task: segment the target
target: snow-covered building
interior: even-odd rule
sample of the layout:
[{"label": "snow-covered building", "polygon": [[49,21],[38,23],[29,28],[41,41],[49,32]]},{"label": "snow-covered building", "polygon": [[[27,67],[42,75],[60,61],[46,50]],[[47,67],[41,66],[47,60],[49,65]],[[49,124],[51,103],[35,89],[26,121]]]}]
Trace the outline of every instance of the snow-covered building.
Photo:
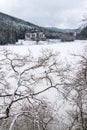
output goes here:
[{"label": "snow-covered building", "polygon": [[25,40],[31,40],[38,41],[36,40],[41,41],[41,40],[44,41],[46,40],[46,37],[44,33],[42,32],[34,32],[32,33],[26,33],[25,36]]},{"label": "snow-covered building", "polygon": [[75,39],[75,34],[73,33],[63,33],[60,38],[62,42],[69,41],[74,41]]}]

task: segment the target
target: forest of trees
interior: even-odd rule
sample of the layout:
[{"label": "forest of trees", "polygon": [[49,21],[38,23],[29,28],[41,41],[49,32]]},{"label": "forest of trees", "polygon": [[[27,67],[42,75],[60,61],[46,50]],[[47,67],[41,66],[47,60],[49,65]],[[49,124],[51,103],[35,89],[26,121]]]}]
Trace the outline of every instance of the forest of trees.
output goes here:
[{"label": "forest of trees", "polygon": [[[83,53],[84,54],[78,55],[73,54],[74,58],[79,57],[79,61],[77,65],[78,66],[73,69],[68,63],[67,65],[63,63],[59,60],[59,54],[50,50],[42,50],[41,54],[36,58],[32,55],[30,51],[25,55],[20,55],[12,52],[8,50],[0,50],[0,105],[0,130],[52,130],[56,129],[57,130],[87,130],[87,49],[86,47]],[[59,111],[60,110],[52,106],[52,104],[48,101],[46,97],[42,97],[41,94],[49,90],[49,92],[51,88],[56,90],[58,95],[60,95],[62,100],[65,102],[65,106],[67,106],[67,102],[70,106],[70,109],[68,108],[65,115],[60,116]]]}]

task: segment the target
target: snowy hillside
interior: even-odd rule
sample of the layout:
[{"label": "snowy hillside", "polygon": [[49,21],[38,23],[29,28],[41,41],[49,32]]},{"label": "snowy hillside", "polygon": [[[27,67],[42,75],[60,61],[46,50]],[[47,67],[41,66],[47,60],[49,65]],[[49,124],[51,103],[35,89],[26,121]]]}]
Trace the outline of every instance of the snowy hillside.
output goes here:
[{"label": "snowy hillside", "polygon": [[29,28],[36,27],[37,27],[37,26],[29,22],[27,22],[25,21],[14,17],[0,12],[0,22],[4,22],[6,24],[11,25],[17,28],[17,29],[21,27]]}]

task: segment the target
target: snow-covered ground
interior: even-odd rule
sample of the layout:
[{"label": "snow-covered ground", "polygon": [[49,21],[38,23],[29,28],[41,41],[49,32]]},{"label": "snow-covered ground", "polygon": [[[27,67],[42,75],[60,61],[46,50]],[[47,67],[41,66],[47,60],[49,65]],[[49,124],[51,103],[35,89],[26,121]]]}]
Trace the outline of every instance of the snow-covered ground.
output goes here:
[{"label": "snow-covered ground", "polygon": [[70,53],[78,53],[82,51],[85,45],[86,47],[87,43],[87,40],[76,40],[73,42],[60,42],[60,40],[53,40],[45,41],[41,41],[37,44],[36,45],[36,41],[31,41],[19,40],[16,44],[16,45],[9,46],[5,46],[5,48],[7,48],[13,50],[18,53],[25,54],[28,49],[30,49],[33,54],[36,55],[37,53],[37,56],[42,48],[44,48],[42,49],[48,48],[53,50],[56,51],[60,52],[65,59],[66,55],[69,56]]},{"label": "snow-covered ground", "polygon": [[[46,49],[46,48],[50,49],[54,51],[56,51],[60,53],[60,57],[63,58],[61,59],[65,61],[66,60],[73,62],[73,56],[70,54],[78,54],[82,52],[84,48],[87,44],[87,40],[83,40],[79,41],[81,40],[76,40],[73,42],[61,42],[58,40],[49,40],[49,42],[47,41],[40,41],[38,44],[38,46],[35,41],[29,41],[19,40],[17,44],[16,42],[16,45],[12,46],[5,46],[5,48],[7,48],[17,53],[24,54],[26,54],[29,49],[33,54],[34,56],[38,56],[41,50],[42,49]],[[74,59],[75,61],[75,58]]]},{"label": "snow-covered ground", "polygon": [[[4,48],[7,49],[12,50],[12,52],[15,52],[22,55],[26,54],[28,51],[29,50],[31,51],[34,57],[37,57],[43,48],[44,49],[50,49],[54,51],[56,51],[60,53],[60,57],[59,57],[62,61],[67,62],[69,62],[71,64],[78,65],[76,64],[79,59],[74,57],[74,56],[71,55],[74,54],[81,54],[84,48],[87,44],[87,41],[83,41],[83,40],[81,41],[77,40],[73,42],[61,42],[58,40],[54,40],[41,42],[40,41],[38,45],[36,45],[36,42],[30,41],[26,41],[22,40],[21,42],[19,39],[19,41],[16,45],[12,46],[1,46],[0,49]],[[47,92],[44,94],[48,96],[46,97],[48,97],[50,101],[54,101],[54,103],[56,99],[57,101],[56,92],[53,93],[53,90],[51,90]]]}]

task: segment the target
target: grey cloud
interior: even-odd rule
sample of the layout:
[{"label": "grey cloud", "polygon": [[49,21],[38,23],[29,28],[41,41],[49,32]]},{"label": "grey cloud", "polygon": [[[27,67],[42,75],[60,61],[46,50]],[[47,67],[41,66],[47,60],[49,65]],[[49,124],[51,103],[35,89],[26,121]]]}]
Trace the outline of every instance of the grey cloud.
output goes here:
[{"label": "grey cloud", "polygon": [[22,1],[18,0],[0,0],[3,2],[0,2],[0,10],[11,15],[21,18],[30,22],[32,22],[41,26],[49,26],[62,27],[67,28],[65,27],[70,27],[74,28],[78,26],[82,16],[86,7],[87,1],[85,0],[72,0],[74,1],[68,0],[20,0]]}]

